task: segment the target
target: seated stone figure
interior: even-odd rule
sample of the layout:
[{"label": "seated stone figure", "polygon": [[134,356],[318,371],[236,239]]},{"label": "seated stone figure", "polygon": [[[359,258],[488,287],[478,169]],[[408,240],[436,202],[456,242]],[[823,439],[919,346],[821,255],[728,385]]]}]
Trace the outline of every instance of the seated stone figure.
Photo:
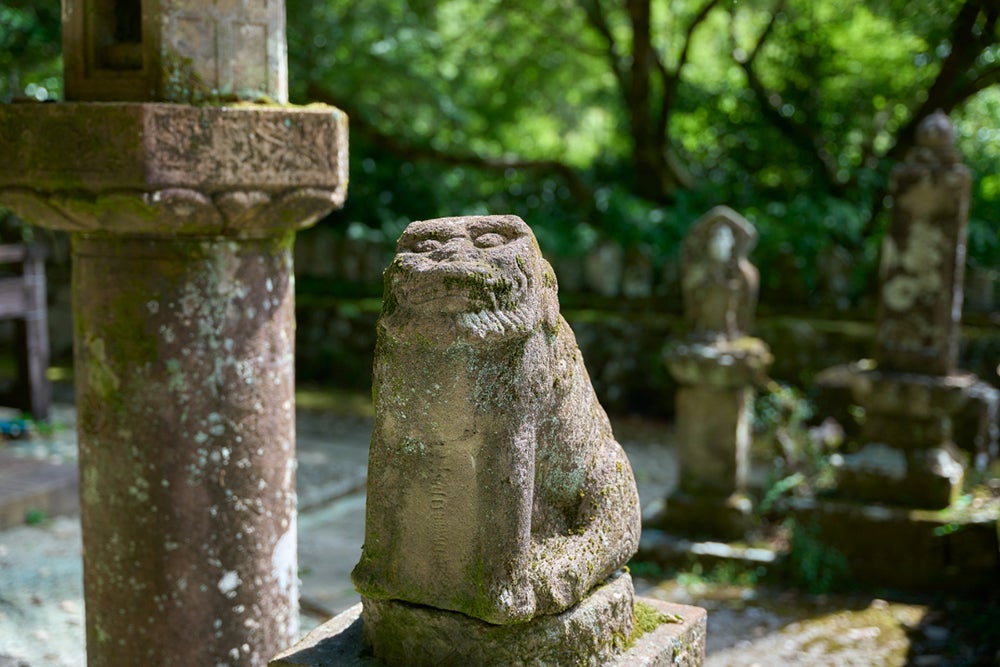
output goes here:
[{"label": "seated stone figure", "polygon": [[518,622],[568,609],[628,561],[637,548],[640,529],[639,501],[631,468],[595,395],[571,329],[559,314],[556,280],[529,227],[515,215],[437,219],[411,223],[399,240],[396,256],[385,272],[385,299],[379,323],[374,372],[375,425],[370,450],[365,544],[352,578],[361,596],[375,600],[396,600],[459,612],[497,625]]}]

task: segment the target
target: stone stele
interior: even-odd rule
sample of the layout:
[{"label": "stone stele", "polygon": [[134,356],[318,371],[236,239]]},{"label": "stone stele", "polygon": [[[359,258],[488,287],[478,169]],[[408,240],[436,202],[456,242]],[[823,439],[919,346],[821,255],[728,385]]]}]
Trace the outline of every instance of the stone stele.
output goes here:
[{"label": "stone stele", "polygon": [[752,225],[736,212],[724,205],[712,209],[693,224],[682,246],[682,284],[685,317],[690,323],[693,337],[710,340],[739,338],[750,330],[759,292],[759,272],[749,261],[748,255],[756,243],[757,231]]}]

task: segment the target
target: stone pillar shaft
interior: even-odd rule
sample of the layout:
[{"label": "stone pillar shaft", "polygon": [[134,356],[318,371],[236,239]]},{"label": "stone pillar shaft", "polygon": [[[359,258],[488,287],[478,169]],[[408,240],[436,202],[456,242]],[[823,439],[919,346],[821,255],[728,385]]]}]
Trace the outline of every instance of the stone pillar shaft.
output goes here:
[{"label": "stone pillar shaft", "polygon": [[685,493],[725,498],[732,494],[745,492],[751,438],[750,423],[754,393],[753,386],[717,387],[703,386],[681,386],[676,393],[676,417],[678,454],[684,474],[680,477],[680,490]]},{"label": "stone pillar shaft", "polygon": [[73,291],[76,333],[76,380],[79,430],[88,667],[128,665],[261,665],[297,637],[297,590],[294,467],[292,232],[265,238],[239,241],[217,237],[178,238],[87,234],[74,235]]}]

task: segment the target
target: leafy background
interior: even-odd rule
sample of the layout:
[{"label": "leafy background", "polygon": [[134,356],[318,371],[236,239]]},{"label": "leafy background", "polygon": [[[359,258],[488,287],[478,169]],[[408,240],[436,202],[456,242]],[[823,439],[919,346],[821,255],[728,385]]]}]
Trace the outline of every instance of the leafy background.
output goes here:
[{"label": "leafy background", "polygon": [[[764,293],[786,294],[790,280],[801,283],[800,298],[807,302],[823,289],[823,268],[838,262],[849,274],[851,300],[870,292],[879,239],[885,223],[887,173],[912,145],[916,123],[938,107],[956,122],[961,152],[976,176],[969,232],[969,264],[991,270],[1000,264],[1000,38],[997,3],[991,0],[468,0],[288,0],[287,7],[291,102],[333,102],[351,115],[351,190],[347,206],[320,224],[391,244],[408,221],[445,215],[512,212],[531,223],[550,257],[578,256],[605,239],[641,253],[660,271],[676,260],[679,242],[689,224],[714,204],[728,204],[748,217],[762,233],[754,258],[762,270]],[[61,98],[58,1],[7,0],[0,13],[0,97]]]}]

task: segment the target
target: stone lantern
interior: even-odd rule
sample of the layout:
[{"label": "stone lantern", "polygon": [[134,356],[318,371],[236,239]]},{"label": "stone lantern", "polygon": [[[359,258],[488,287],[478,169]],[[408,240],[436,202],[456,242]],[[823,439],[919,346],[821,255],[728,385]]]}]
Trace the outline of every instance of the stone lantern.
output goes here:
[{"label": "stone lantern", "polygon": [[228,0],[65,0],[63,4],[63,40],[66,100],[149,101],[187,102],[229,96],[251,99],[267,98],[280,103],[287,102],[287,64],[284,5],[280,0],[260,0],[256,2]]},{"label": "stone lantern", "polygon": [[283,2],[277,0],[63,0],[67,103],[1,105],[0,113],[0,202],[34,224],[72,232],[76,395],[78,414],[88,665],[259,665],[297,638],[297,583],[294,400],[294,299],[291,251],[295,232],[343,203],[347,182],[347,116],[332,107],[288,107]]}]

